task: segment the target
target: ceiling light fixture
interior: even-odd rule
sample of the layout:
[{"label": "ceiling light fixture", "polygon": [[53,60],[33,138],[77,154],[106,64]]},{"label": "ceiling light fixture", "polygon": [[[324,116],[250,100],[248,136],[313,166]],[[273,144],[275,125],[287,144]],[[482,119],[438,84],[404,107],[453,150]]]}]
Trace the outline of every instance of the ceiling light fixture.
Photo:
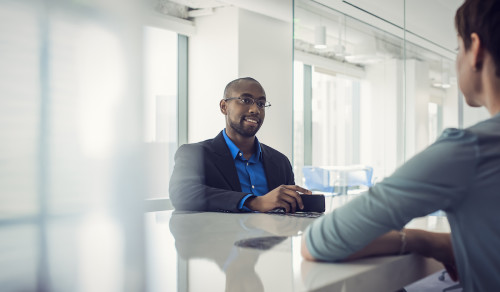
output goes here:
[{"label": "ceiling light fixture", "polygon": [[338,27],[338,44],[334,46],[334,50],[335,56],[342,58],[346,56],[346,49],[344,45],[342,43],[342,28],[344,28],[344,39],[346,39],[346,35],[345,34],[346,30],[345,15],[342,15],[345,17],[339,16]]},{"label": "ceiling light fixture", "polygon": [[323,49],[327,48],[326,41],[326,27],[322,25],[320,26],[316,26],[315,29],[315,43],[314,47],[317,49]]}]

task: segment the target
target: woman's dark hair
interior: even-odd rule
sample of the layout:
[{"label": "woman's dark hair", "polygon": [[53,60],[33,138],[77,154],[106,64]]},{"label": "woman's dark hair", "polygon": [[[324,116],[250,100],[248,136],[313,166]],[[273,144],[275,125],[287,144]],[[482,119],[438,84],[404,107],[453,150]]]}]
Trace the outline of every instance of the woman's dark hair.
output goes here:
[{"label": "woman's dark hair", "polygon": [[476,32],[482,44],[492,56],[496,67],[496,75],[500,78],[500,0],[467,0],[458,9],[455,16],[455,25],[458,35],[463,39],[465,50],[469,49],[471,45],[471,34]]}]

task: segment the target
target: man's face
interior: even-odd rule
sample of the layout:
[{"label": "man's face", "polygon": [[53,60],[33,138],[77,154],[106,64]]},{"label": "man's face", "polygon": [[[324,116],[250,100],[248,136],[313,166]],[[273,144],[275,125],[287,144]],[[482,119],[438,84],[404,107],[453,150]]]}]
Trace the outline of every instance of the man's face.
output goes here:
[{"label": "man's face", "polygon": [[[263,123],[265,116],[265,108],[259,108],[256,103],[250,105],[244,104],[239,99],[232,99],[234,100],[221,101],[220,105],[222,113],[226,115],[226,132],[230,132],[227,134],[238,134],[244,137],[253,137],[258,131]],[[257,101],[266,101],[266,96],[264,90],[260,84],[253,81],[245,80],[241,80],[229,91],[229,95],[224,98],[237,97],[242,97],[251,98]]]}]

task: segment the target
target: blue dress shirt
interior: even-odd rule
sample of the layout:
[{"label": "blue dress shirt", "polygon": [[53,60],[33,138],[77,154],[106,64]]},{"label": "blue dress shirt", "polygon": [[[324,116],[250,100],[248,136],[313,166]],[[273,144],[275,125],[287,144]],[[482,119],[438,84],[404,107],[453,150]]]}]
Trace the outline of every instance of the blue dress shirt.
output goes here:
[{"label": "blue dress shirt", "polygon": [[252,211],[243,205],[250,196],[261,196],[267,193],[268,191],[267,181],[262,159],[261,145],[256,137],[256,152],[248,160],[244,158],[243,154],[240,150],[227,135],[224,128],[223,135],[226,143],[234,160],[242,191],[249,194],[243,198],[238,205],[238,209],[246,211]]}]

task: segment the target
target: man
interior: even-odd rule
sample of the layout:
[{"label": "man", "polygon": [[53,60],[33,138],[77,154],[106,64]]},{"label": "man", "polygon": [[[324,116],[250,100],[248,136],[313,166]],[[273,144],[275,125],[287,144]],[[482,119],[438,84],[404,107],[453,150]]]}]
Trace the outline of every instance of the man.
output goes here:
[{"label": "man", "polygon": [[281,207],[287,212],[293,212],[304,207],[299,192],[309,194],[310,191],[295,185],[292,167],[286,156],[274,149],[259,142],[255,136],[262,125],[265,117],[265,109],[271,105],[266,99],[265,91],[259,82],[252,78],[246,77],[231,81],[224,90],[224,97],[220,102],[220,111],[225,115],[226,127],[220,134],[213,139],[193,144],[182,145],[176,153],[174,170],[170,182],[170,198],[176,210],[213,211],[231,212],[254,211],[267,212]]}]

